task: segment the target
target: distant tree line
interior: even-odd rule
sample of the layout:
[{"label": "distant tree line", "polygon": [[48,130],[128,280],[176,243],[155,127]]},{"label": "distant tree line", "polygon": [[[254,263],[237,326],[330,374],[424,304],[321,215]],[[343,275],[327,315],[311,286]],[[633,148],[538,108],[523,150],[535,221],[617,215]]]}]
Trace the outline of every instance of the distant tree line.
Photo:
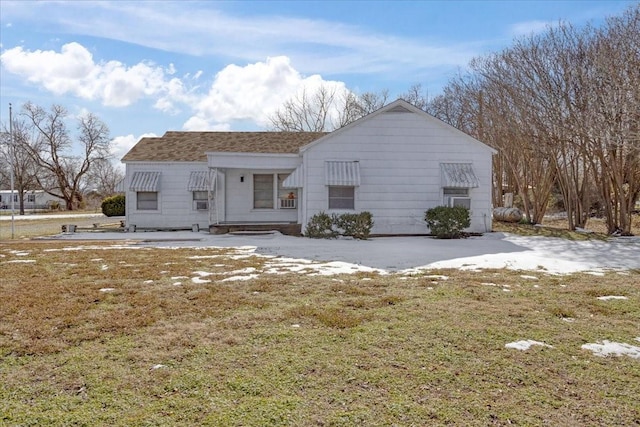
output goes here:
[{"label": "distant tree line", "polygon": [[[429,113],[497,149],[499,154],[494,157],[494,206],[502,206],[503,193],[515,193],[528,222],[541,223],[554,194],[560,194],[562,207],[567,213],[570,228],[585,227],[589,216],[596,213],[605,217],[609,231],[630,234],[632,213],[640,194],[640,4],[636,4],[618,16],[611,17],[599,28],[588,25],[579,29],[567,23],[550,26],[543,33],[521,38],[502,51],[473,59],[466,74],[452,78],[437,97],[429,98],[418,83],[399,96]],[[271,119],[273,128],[278,130],[325,131],[341,127],[379,108],[387,102],[388,91],[358,95],[346,90],[342,92],[323,87],[316,93],[303,95],[288,101]],[[332,115],[330,105],[340,111]]]}]

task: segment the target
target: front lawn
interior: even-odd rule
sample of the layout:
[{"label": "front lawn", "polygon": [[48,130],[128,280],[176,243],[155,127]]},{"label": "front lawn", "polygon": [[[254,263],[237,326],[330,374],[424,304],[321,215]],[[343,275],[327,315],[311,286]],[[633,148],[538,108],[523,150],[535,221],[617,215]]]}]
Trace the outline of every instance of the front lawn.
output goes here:
[{"label": "front lawn", "polygon": [[[633,353],[640,345],[640,271],[565,275],[498,270],[471,271],[443,270],[416,275],[359,273],[351,275],[323,276],[302,264],[295,270],[279,266],[274,260],[239,250],[207,248],[169,249],[65,241],[0,243],[0,267],[3,271],[0,292],[0,425],[136,426],[141,425],[282,426],[565,425],[634,425],[640,423],[640,354]],[[607,341],[628,353],[604,357],[583,346]],[[545,344],[518,351],[505,345],[529,339]]]}]

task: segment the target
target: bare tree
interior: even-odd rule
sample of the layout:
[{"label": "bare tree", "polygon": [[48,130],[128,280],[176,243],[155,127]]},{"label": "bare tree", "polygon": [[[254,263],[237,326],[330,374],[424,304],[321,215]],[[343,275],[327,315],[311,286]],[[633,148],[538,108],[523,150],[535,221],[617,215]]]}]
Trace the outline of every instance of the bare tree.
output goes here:
[{"label": "bare tree", "polygon": [[426,90],[424,90],[421,83],[413,83],[407,91],[399,95],[399,99],[400,98],[420,109],[426,112],[430,103],[428,94]]},{"label": "bare tree", "polygon": [[273,129],[280,131],[315,132],[330,131],[337,127],[332,121],[331,115],[337,96],[337,90],[322,84],[316,92],[310,93],[305,89],[298,95],[287,101],[270,119],[271,124]]},{"label": "bare tree", "polygon": [[[425,110],[498,149],[494,164],[494,177],[498,195],[503,188],[514,191],[520,196],[526,216],[536,223],[543,217],[553,188],[559,188],[571,228],[584,227],[594,207],[600,204],[604,211],[609,230],[630,233],[631,213],[640,193],[640,5],[633,5],[622,16],[610,18],[599,31],[588,25],[579,30],[565,23],[549,28],[544,33],[516,40],[512,46],[501,52],[474,59],[470,64],[471,74],[452,79],[441,94],[430,101]],[[494,205],[501,202],[494,194]]]},{"label": "bare tree", "polygon": [[588,134],[584,136],[589,140],[589,155],[598,189],[610,232],[618,231],[624,234],[631,234],[631,214],[640,193],[640,4],[630,8],[621,16],[608,19],[606,27],[600,30],[595,36],[589,53],[593,65],[592,69],[590,90],[591,98]]},{"label": "bare tree", "polygon": [[14,191],[15,189],[18,201],[19,215],[25,215],[24,195],[29,191],[38,189],[37,181],[35,176],[36,172],[35,163],[24,148],[23,142],[28,138],[28,130],[23,121],[18,121],[14,120],[12,126],[13,138],[9,130],[2,131],[2,141],[0,145],[0,158],[5,166],[1,172],[3,177],[2,181],[7,183],[11,181],[11,175],[13,172]]},{"label": "bare tree", "polygon": [[116,188],[118,184],[124,177],[123,171],[117,168],[107,159],[98,159],[92,164],[91,169],[88,174],[88,178],[90,190],[97,193],[103,198],[114,195],[117,191]]},{"label": "bare tree", "polygon": [[388,91],[383,91],[379,93],[369,92],[359,96],[348,90],[322,85],[314,92],[303,91],[298,95],[285,102],[283,106],[270,117],[271,129],[278,131],[319,132],[331,131],[340,128],[384,106],[388,97]]},{"label": "bare tree", "polygon": [[389,99],[389,91],[385,89],[379,92],[367,92],[363,93],[357,97],[360,117],[363,117],[381,108],[388,103]]},{"label": "bare tree", "polygon": [[81,189],[86,176],[94,162],[107,158],[110,140],[107,126],[93,114],[89,114],[78,119],[78,131],[75,145],[65,123],[67,112],[62,106],[53,105],[48,112],[41,107],[27,102],[23,107],[21,115],[26,119],[27,125],[31,133],[29,140],[24,141],[24,147],[36,164],[39,169],[36,177],[41,187],[48,193],[65,201],[67,210],[73,210],[81,206],[83,199]]}]

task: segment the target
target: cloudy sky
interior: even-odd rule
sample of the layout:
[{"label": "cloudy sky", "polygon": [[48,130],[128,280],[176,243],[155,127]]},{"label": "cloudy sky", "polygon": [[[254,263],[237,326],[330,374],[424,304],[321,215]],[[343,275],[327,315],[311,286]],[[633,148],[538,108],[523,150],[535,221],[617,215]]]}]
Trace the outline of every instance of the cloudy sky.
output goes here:
[{"label": "cloudy sky", "polygon": [[95,113],[109,126],[114,143],[114,154],[118,159],[143,135],[161,135],[168,130],[265,130],[270,116],[288,98],[306,88],[310,90],[322,84],[361,92],[388,90],[393,99],[418,82],[431,95],[437,95],[450,77],[463,71],[470,58],[505,48],[516,38],[564,21],[580,26],[590,23],[600,25],[606,16],[618,15],[634,1],[206,1],[0,1],[0,122],[8,123],[10,102],[16,115],[27,100],[47,108],[55,103],[66,107],[72,117],[88,112]]}]

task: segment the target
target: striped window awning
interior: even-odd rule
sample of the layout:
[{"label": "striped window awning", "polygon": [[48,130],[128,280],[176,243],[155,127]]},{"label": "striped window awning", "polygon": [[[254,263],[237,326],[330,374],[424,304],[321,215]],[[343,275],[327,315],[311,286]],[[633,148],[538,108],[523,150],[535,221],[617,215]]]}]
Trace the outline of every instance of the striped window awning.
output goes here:
[{"label": "striped window awning", "polygon": [[325,184],[331,186],[360,186],[360,163],[357,161],[327,161],[325,164]]},{"label": "striped window awning", "polygon": [[155,192],[159,191],[160,183],[160,172],[134,172],[130,186],[128,190],[135,192]]},{"label": "striped window awning", "polygon": [[293,171],[282,183],[283,188],[290,189],[303,188],[303,165],[301,165]]},{"label": "striped window awning", "polygon": [[442,181],[442,186],[450,188],[475,188],[479,187],[479,181],[474,171],[472,164],[468,163],[441,163]]},{"label": "striped window awning", "polygon": [[192,171],[190,174],[187,191],[209,191],[209,171]]}]

